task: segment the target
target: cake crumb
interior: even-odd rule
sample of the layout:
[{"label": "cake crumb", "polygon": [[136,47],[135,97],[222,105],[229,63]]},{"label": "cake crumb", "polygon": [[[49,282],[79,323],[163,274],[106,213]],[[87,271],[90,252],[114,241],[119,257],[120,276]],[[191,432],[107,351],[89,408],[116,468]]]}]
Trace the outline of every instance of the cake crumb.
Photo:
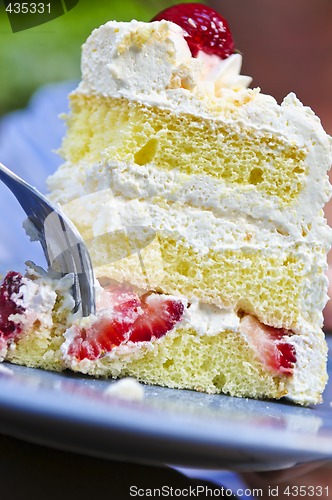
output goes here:
[{"label": "cake crumb", "polygon": [[116,382],[111,383],[108,387],[103,393],[107,396],[114,396],[123,399],[133,401],[143,401],[144,397],[144,389],[142,385],[136,380],[132,378],[128,377],[120,380]]}]

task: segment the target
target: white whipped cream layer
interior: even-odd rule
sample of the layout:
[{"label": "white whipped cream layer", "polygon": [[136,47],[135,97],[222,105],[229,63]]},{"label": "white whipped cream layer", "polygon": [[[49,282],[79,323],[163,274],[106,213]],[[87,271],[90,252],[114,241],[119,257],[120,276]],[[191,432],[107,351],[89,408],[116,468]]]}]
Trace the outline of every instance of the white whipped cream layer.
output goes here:
[{"label": "white whipped cream layer", "polygon": [[[137,222],[148,224],[149,214],[155,210],[153,206],[162,200],[166,201],[172,217],[180,231],[186,213],[192,214],[194,228],[201,218],[201,227],[205,228],[211,221],[213,227],[217,224],[218,237],[226,246],[237,239],[244,245],[243,238],[245,234],[257,249],[257,243],[268,241],[272,245],[289,247],[293,243],[311,243],[318,241],[324,244],[327,252],[331,242],[332,235],[320,211],[315,212],[315,200],[311,198],[308,202],[299,207],[290,215],[290,209],[280,207],[275,198],[234,185],[226,186],[217,179],[204,175],[187,175],[176,169],[167,171],[156,168],[153,164],[140,165],[111,161],[88,167],[86,182],[74,200],[63,206],[71,215],[73,211],[84,213],[92,209],[94,222],[103,219],[101,227],[108,227],[109,222],[106,222],[107,212],[103,207],[107,204],[112,204],[112,219],[115,224],[122,224],[129,214],[136,211]],[[301,224],[307,221],[311,221],[311,229],[304,237]],[[191,227],[185,237],[192,241],[195,235],[190,236]],[[77,184],[67,191],[74,194]],[[127,205],[129,210],[127,216],[125,214]],[[187,224],[182,227],[186,233]],[[124,214],[118,219],[116,214]],[[137,205],[133,210],[129,207]],[[207,241],[208,247],[212,241]],[[71,169],[76,167],[70,165]]]},{"label": "white whipped cream layer", "polygon": [[82,63],[82,82],[78,90],[85,93],[95,93],[106,96],[123,96],[129,98],[140,96],[144,99],[159,99],[163,93],[171,93],[176,89],[183,89],[190,92],[206,92],[218,96],[223,88],[238,90],[247,87],[251,82],[251,78],[240,74],[242,59],[241,54],[234,54],[225,60],[199,52],[198,57],[193,58],[184,36],[183,30],[177,25],[168,21],[158,21],[146,23],[133,20],[129,23],[110,21],[94,30],[83,46]]},{"label": "white whipped cream layer", "polygon": [[24,330],[29,330],[37,320],[47,329],[52,327],[53,323],[52,316],[52,312],[56,299],[56,293],[49,285],[34,282],[25,278],[23,278],[19,294],[13,294],[12,299],[18,306],[23,308],[23,312],[14,314],[9,317],[10,320],[21,325]]},{"label": "white whipped cream layer", "polygon": [[8,318],[15,323],[20,324],[23,330],[29,331],[37,320],[41,328],[50,329],[53,325],[53,311],[59,294],[63,298],[57,312],[68,311],[72,311],[75,304],[71,292],[71,288],[73,284],[73,276],[69,274],[60,279],[54,279],[41,268],[35,265],[31,262],[27,262],[27,275],[22,278],[22,285],[17,294],[13,294],[11,298],[17,305],[23,309],[22,313],[15,313]]},{"label": "white whipped cream layer", "polygon": [[[310,333],[304,336],[301,331],[297,334],[291,336],[286,340],[294,346],[296,354],[296,363],[294,367],[293,376],[288,378],[286,383],[287,391],[287,398],[294,400],[307,406],[311,401],[307,399],[312,387],[318,388],[320,387],[324,388],[326,381],[324,378],[324,368],[326,364],[328,355],[328,348],[324,338],[324,333],[320,329],[313,330],[310,326],[303,323],[302,330]],[[307,376],[310,372],[310,377]]]},{"label": "white whipped cream layer", "polygon": [[213,305],[203,303],[197,300],[192,300],[190,306],[186,309],[183,320],[179,326],[192,327],[198,335],[205,335],[212,336],[220,334],[223,331],[239,331],[239,327],[240,321],[239,317],[233,309],[219,308]]},{"label": "white whipped cream layer", "polygon": [[151,228],[162,233],[169,234],[180,240],[184,239],[195,251],[205,254],[212,250],[218,251],[227,249],[264,250],[268,252],[273,248],[284,249],[288,252],[292,247],[297,248],[299,254],[312,254],[312,250],[306,246],[316,242],[318,236],[322,238],[321,243],[323,247],[327,246],[326,238],[331,233],[320,216],[315,220],[316,224],[306,235],[302,234],[301,229],[291,221],[287,221],[281,214],[279,218],[270,218],[268,213],[261,219],[255,219],[238,210],[226,209],[223,214],[217,213],[189,203],[185,204],[178,201],[169,201],[165,204],[165,198],[161,197],[149,199],[139,198],[129,198],[119,195],[114,196],[111,189],[105,189],[74,200],[61,207],[78,225],[84,216],[84,239],[93,238],[122,230],[127,227],[142,227]]}]

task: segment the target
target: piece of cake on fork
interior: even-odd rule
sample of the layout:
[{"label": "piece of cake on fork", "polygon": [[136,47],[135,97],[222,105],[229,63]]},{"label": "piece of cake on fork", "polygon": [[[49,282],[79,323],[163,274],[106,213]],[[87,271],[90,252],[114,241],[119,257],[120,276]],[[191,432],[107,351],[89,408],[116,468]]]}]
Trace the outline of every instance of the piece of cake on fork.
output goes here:
[{"label": "piece of cake on fork", "polygon": [[[301,404],[319,403],[327,379],[326,370],[327,347],[322,329],[322,311],[327,300],[326,255],[330,247],[331,233],[322,211],[331,194],[327,173],[332,161],[332,143],[314,113],[290,93],[280,105],[271,97],[248,87],[252,79],[240,74],[242,56],[236,52],[227,22],[215,11],[201,4],[180,4],[160,13],[152,22],[109,22],[94,31],[83,46],[81,83],[70,96],[71,111],[67,119],[68,129],[60,151],[66,161],[49,180],[50,198],[58,203],[75,224],[88,245],[98,282],[98,315],[82,319],[69,314],[68,281],[56,285],[33,267],[7,300],[21,307],[19,314],[5,318],[21,331],[4,340],[3,357],[13,362],[53,369],[70,369],[97,376],[113,377],[132,376],[148,384],[258,398],[287,398]],[[29,283],[42,283],[55,293],[51,316],[53,326],[38,328],[44,332],[42,347],[36,356],[35,323],[25,330],[21,315],[33,307],[26,291]],[[5,279],[2,290],[9,287],[13,276]]]}]

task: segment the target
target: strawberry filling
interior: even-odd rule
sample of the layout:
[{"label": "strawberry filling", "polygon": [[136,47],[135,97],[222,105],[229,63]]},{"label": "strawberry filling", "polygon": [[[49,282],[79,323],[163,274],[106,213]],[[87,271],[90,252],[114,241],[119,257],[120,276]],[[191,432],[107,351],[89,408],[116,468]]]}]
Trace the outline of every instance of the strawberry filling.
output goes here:
[{"label": "strawberry filling", "polygon": [[11,315],[24,312],[23,307],[16,304],[12,298],[14,294],[18,296],[22,281],[22,275],[19,273],[11,271],[6,276],[0,288],[0,336],[7,338],[12,338],[16,333],[20,333],[21,329],[20,326],[9,319]]},{"label": "strawberry filling", "polygon": [[6,275],[2,284],[0,287],[0,357],[5,356],[9,340],[10,341],[17,337],[22,331],[21,325],[10,320],[10,316],[16,314],[24,312],[24,310],[22,306],[17,305],[13,299],[13,295],[18,295],[22,282],[22,275],[19,273],[11,271]]},{"label": "strawberry filling", "polygon": [[276,328],[262,324],[258,319],[251,315],[245,315],[242,319],[240,325],[240,329],[248,343],[253,349],[256,355],[266,370],[278,375],[284,375],[288,376],[292,375],[296,359],[296,351],[294,345],[288,341],[293,333],[283,328]]},{"label": "strawberry filling", "polygon": [[169,331],[182,319],[184,311],[184,305],[180,300],[173,298],[167,298],[154,294],[146,294],[140,297],[133,291],[113,290],[107,291],[110,301],[110,306],[112,310],[111,316],[101,316],[88,328],[80,328],[74,326],[74,337],[69,346],[67,354],[80,361],[84,359],[95,360],[106,354],[119,345],[129,342],[137,343],[161,338]]},{"label": "strawberry filling", "polygon": [[[103,301],[99,306],[101,309],[111,310],[111,314],[103,314],[103,310],[95,322],[87,328],[72,327],[73,336],[68,349],[68,355],[80,361],[84,359],[94,360],[98,359],[116,347],[129,342],[137,343],[159,339],[168,333],[183,317],[185,307],[182,301],[173,297],[167,297],[153,293],[147,293],[141,296],[130,289],[118,287],[109,287],[104,290]],[[294,345],[289,341],[294,332],[281,328],[276,328],[262,324],[257,318],[251,315],[244,315],[240,323],[240,331],[244,336],[257,357],[266,370],[276,375],[291,376],[296,362],[296,353]],[[5,356],[9,342],[16,339],[22,332],[22,326],[9,318],[13,315],[24,313],[24,308],[16,303],[13,297],[19,295],[23,277],[20,273],[11,271],[7,274],[0,288],[0,358]]]}]

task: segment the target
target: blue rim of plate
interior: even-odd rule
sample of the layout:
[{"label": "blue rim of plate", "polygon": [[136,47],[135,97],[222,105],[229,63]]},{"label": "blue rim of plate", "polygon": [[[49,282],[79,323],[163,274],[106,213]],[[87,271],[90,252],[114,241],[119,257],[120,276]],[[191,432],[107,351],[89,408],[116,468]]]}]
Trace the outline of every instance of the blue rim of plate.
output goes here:
[{"label": "blue rim of plate", "polygon": [[149,386],[145,386],[145,396],[143,401],[129,401],[105,394],[105,389],[113,382],[67,372],[56,373],[4,363],[5,371],[0,371],[0,432],[36,443],[67,450],[105,458],[158,465],[169,464],[180,466],[212,469],[225,467],[237,470],[271,470],[316,460],[327,460],[332,458],[332,410],[328,402],[332,399],[332,388],[328,386],[325,396],[325,403],[314,407],[304,408],[282,401],[265,401],[236,398],[224,395],[210,395],[187,390],[180,390]]}]

